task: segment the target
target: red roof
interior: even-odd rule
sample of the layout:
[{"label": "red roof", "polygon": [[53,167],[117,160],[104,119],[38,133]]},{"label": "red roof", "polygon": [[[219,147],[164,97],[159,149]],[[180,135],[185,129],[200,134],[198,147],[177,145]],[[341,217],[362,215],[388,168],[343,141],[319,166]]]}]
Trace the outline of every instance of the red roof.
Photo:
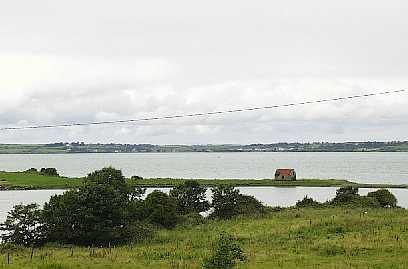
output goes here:
[{"label": "red roof", "polygon": [[276,174],[278,174],[282,176],[292,176],[292,174],[294,171],[294,169],[277,169],[276,172]]}]

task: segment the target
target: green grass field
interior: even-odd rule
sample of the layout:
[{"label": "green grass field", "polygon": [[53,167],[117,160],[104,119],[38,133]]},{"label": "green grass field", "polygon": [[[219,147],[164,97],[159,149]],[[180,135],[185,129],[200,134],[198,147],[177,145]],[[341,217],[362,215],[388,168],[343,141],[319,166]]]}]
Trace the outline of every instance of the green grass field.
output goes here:
[{"label": "green grass field", "polygon": [[10,264],[7,264],[7,251],[3,250],[0,256],[0,268],[46,268],[50,269],[87,268],[152,268],[201,268],[202,261],[211,251],[213,242],[223,230],[236,236],[249,260],[238,264],[237,268],[288,268],[321,268],[340,269],[359,268],[363,269],[376,268],[408,268],[408,211],[401,209],[359,209],[327,208],[325,209],[287,209],[257,218],[241,218],[224,221],[211,221],[195,226],[180,226],[173,230],[160,230],[150,239],[143,243],[109,249],[96,248],[46,247],[34,250],[33,260],[30,259],[31,249],[21,249],[10,254]]},{"label": "green grass field", "polygon": [[[218,185],[229,184],[237,186],[251,186],[292,187],[300,186],[305,187],[339,187],[351,185],[361,188],[408,188],[408,185],[404,184],[400,185],[386,184],[360,184],[351,182],[346,180],[330,179],[302,179],[294,181],[277,181],[269,179],[258,180],[254,179],[195,179],[201,184],[208,187],[212,187]],[[0,189],[65,189],[73,187],[78,187],[81,183],[81,178],[76,178],[54,177],[40,175],[35,173],[13,172],[0,172]],[[174,187],[186,181],[188,179],[169,179],[158,178],[156,179],[128,179],[128,182],[136,186],[145,187]]]},{"label": "green grass field", "polygon": [[12,189],[64,189],[79,186],[81,182],[81,179],[73,178],[56,177],[46,176],[41,175],[34,173],[12,172],[0,172],[0,186],[3,186],[3,188]]}]

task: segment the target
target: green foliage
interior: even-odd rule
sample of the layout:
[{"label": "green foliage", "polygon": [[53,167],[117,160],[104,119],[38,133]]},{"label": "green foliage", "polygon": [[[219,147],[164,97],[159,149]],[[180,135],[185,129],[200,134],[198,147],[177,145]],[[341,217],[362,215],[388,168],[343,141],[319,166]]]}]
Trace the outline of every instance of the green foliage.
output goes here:
[{"label": "green foliage", "polygon": [[23,172],[28,173],[38,173],[38,170],[35,168],[31,168],[25,171]]},{"label": "green foliage", "polygon": [[367,196],[360,196],[358,193],[358,188],[354,187],[345,187],[337,190],[335,198],[331,200],[328,204],[336,206],[362,207],[369,207],[373,208],[384,207],[396,207],[397,201],[394,195],[385,189],[381,189],[374,192],[370,192]]},{"label": "green foliage", "polygon": [[40,173],[41,175],[48,176],[59,177],[59,175],[56,168],[41,168]]},{"label": "green foliage", "polygon": [[134,207],[129,206],[139,198],[142,192],[141,190],[130,188],[126,183],[121,171],[111,168],[106,168],[89,174],[84,183],[78,190],[70,190],[61,195],[53,196],[50,200],[44,207],[44,217],[46,224],[49,240],[54,241],[73,244],[88,245],[102,245],[126,243],[133,240],[132,235],[137,235],[135,228],[140,227],[140,224],[135,224],[135,220],[128,217],[132,215],[127,211]]},{"label": "green foliage", "polygon": [[306,195],[302,200],[297,201],[296,206],[297,207],[320,207],[321,205],[320,203],[314,200]]},{"label": "green foliage", "polygon": [[212,205],[214,209],[213,214],[212,212],[211,217],[226,219],[239,215],[253,215],[262,214],[266,212],[265,208],[262,203],[252,196],[244,195],[239,193],[239,190],[235,189],[234,186],[228,186],[222,185],[212,189],[213,193],[212,199],[213,197]]},{"label": "green foliage", "polygon": [[188,214],[182,215],[178,217],[178,224],[182,225],[185,227],[193,227],[199,225],[204,224],[206,220],[203,216],[198,213],[192,213]]},{"label": "green foliage", "polygon": [[373,198],[378,202],[381,207],[396,207],[397,205],[397,200],[395,196],[389,191],[385,189],[381,189],[376,191],[368,193],[367,197],[371,197]]},{"label": "green foliage", "polygon": [[34,250],[34,258],[30,259],[31,249],[21,248],[10,253],[10,265],[7,265],[7,250],[0,254],[0,268],[9,269],[35,269],[44,264],[61,264],[69,268],[116,269],[140,269],[187,268],[195,269],[202,268],[204,258],[211,256],[215,241],[223,231],[235,236],[248,258],[245,263],[237,262],[235,268],[249,268],[253,269],[280,268],[291,269],[300,268],[317,269],[384,268],[407,269],[408,245],[407,210],[398,208],[376,208],[361,210],[361,208],[339,207],[318,208],[287,208],[255,218],[245,217],[229,220],[208,219],[200,226],[184,226],[173,229],[159,229],[151,236],[140,243],[108,248],[55,245],[50,244]]},{"label": "green foliage", "polygon": [[336,192],[336,196],[331,202],[332,204],[337,205],[351,204],[354,200],[359,198],[358,189],[358,188],[351,186],[346,186],[348,187],[343,187],[338,189]]},{"label": "green foliage", "polygon": [[25,246],[37,246],[43,243],[45,238],[45,234],[44,227],[41,210],[37,204],[30,204],[26,205],[16,205],[9,213],[6,220],[0,227],[0,231],[6,233],[0,236],[3,242],[8,243]]},{"label": "green foliage", "polygon": [[173,188],[170,192],[170,196],[176,200],[176,207],[178,214],[200,213],[209,210],[210,205],[206,199],[206,188],[201,186],[197,181],[189,180]]},{"label": "green foliage", "polygon": [[144,202],[145,218],[152,223],[162,226],[166,228],[172,228],[176,225],[177,221],[176,202],[172,197],[170,197],[165,193],[158,191],[154,191],[149,194],[146,198]]},{"label": "green foliage", "polygon": [[234,267],[237,260],[242,261],[246,259],[244,254],[236,239],[232,236],[226,233],[221,233],[220,237],[213,247],[213,252],[211,256],[205,259],[203,263],[203,267],[207,269],[229,269]]},{"label": "green foliage", "polygon": [[238,199],[238,205],[237,214],[240,215],[257,215],[265,213],[265,206],[258,200],[255,197],[241,194],[239,194]]},{"label": "green foliage", "polygon": [[240,197],[239,190],[237,190],[232,186],[226,186],[222,185],[212,189],[213,194],[212,197],[212,204],[214,211],[210,216],[218,218],[228,219],[238,214],[239,210],[238,205]]}]

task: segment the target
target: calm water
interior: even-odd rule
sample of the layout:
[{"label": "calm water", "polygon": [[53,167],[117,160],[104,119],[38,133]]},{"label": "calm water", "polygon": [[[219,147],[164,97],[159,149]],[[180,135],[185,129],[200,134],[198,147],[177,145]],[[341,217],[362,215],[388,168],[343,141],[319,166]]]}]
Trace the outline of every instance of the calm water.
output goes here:
[{"label": "calm water", "polygon": [[[313,198],[318,201],[323,202],[333,198],[335,196],[336,188],[303,187],[286,188],[266,187],[242,187],[240,189],[241,193],[254,196],[265,204],[265,205],[286,207],[295,205],[296,201],[301,200],[306,195]],[[41,205],[45,203],[53,194],[60,194],[64,192],[63,190],[35,190],[31,191],[0,191],[0,222],[3,222],[7,216],[7,212],[11,210],[14,205],[18,204],[37,203]],[[398,198],[398,205],[403,207],[408,208],[408,190],[404,189],[392,189],[391,192]],[[365,195],[374,189],[360,189],[360,194]],[[162,188],[158,190],[168,193],[170,189],[168,188]],[[211,194],[208,190],[207,195],[208,199],[211,200]],[[151,188],[146,191],[146,195],[155,189]]]},{"label": "calm water", "polygon": [[[108,166],[112,166],[122,170],[126,176],[137,175],[145,177],[203,178],[272,178],[276,168],[288,167],[296,169],[299,178],[326,178],[347,179],[364,183],[408,183],[408,153],[145,153],[136,154],[79,154],[45,155],[0,155],[0,170],[13,171],[21,171],[33,167],[56,167],[61,174],[69,177],[84,176],[91,171]],[[240,188],[243,193],[255,196],[267,205],[276,206],[291,206],[306,195],[323,202],[334,197],[336,188],[309,188],[301,187],[293,188],[250,187]],[[51,195],[64,192],[52,190],[35,191],[6,191],[0,192],[0,221],[4,220],[6,214],[15,204],[35,202],[41,204],[48,200]],[[399,205],[408,208],[408,190],[395,189],[391,190],[399,200]],[[371,190],[362,189],[362,195]]]},{"label": "calm water", "polygon": [[122,170],[126,176],[137,175],[145,177],[203,178],[272,178],[276,168],[295,168],[299,178],[325,178],[348,179],[359,182],[368,183],[408,183],[408,153],[138,153],[136,154],[82,154],[40,155],[0,155],[0,170],[13,171],[21,171],[33,167],[39,168],[44,167],[56,167],[61,174],[70,177],[83,176],[92,171],[107,166],[112,166]]}]

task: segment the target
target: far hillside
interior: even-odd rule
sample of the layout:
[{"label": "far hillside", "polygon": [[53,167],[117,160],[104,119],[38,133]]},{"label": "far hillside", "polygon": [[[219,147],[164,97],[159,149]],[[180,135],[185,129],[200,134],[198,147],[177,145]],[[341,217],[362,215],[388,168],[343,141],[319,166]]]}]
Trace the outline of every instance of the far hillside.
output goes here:
[{"label": "far hillside", "polygon": [[237,144],[197,145],[163,145],[141,144],[87,144],[83,142],[40,144],[0,144],[0,154],[42,154],[65,153],[138,153],[161,152],[169,153],[174,152],[408,152],[408,141],[377,142],[352,142],[334,143],[324,142],[302,143],[287,143],[257,144],[241,145]]}]

